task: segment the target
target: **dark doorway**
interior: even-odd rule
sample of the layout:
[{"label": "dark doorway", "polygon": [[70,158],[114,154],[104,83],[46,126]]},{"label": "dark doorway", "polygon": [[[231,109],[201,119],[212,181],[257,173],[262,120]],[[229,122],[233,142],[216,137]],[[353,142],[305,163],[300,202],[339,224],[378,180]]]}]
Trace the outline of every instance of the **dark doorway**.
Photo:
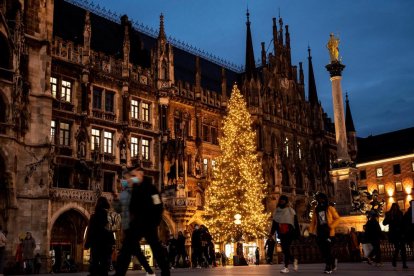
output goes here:
[{"label": "dark doorway", "polygon": [[55,222],[52,229],[50,247],[52,258],[54,259],[53,270],[55,272],[72,272],[83,266],[83,247],[84,233],[88,223],[85,217],[77,211],[72,209],[62,214]]}]

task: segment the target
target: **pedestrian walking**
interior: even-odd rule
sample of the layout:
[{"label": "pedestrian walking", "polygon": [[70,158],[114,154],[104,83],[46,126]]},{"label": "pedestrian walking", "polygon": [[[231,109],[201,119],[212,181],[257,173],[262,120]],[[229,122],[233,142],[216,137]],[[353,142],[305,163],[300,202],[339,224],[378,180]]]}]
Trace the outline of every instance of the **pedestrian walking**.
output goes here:
[{"label": "pedestrian walking", "polygon": [[360,233],[359,238],[360,241],[362,245],[363,255],[363,257],[364,261],[368,261],[369,254],[371,253],[372,249],[372,245],[373,244],[369,243],[366,233],[366,225],[363,225],[363,232]]},{"label": "pedestrian walking", "polygon": [[85,244],[85,248],[90,250],[90,266],[89,270],[91,276],[107,276],[108,274],[113,245],[116,243],[112,232],[109,228],[108,212],[110,205],[106,197],[100,196],[96,203],[94,212],[91,217],[89,222]]},{"label": "pedestrian walking", "polygon": [[276,243],[275,238],[274,240],[273,235],[269,235],[268,239],[266,241],[264,248],[265,248],[266,256],[266,263],[268,264],[272,264],[273,260],[273,255]]},{"label": "pedestrian walking", "polygon": [[410,200],[410,206],[406,211],[403,216],[403,232],[404,232],[407,244],[411,247],[411,252],[414,252],[414,213],[413,215],[414,209],[414,200]]},{"label": "pedestrian walking", "polygon": [[22,242],[22,257],[23,257],[25,273],[27,274],[31,274],[33,273],[34,263],[34,251],[36,247],[36,243],[34,238],[32,237],[32,233],[30,232],[26,232],[26,236],[24,240]]},{"label": "pedestrian walking", "polygon": [[201,268],[202,263],[203,265],[202,254],[201,234],[201,230],[200,230],[198,225],[196,224],[195,223],[191,238],[191,242],[192,254],[191,258],[192,262],[192,266],[196,268]]},{"label": "pedestrian walking", "polygon": [[333,253],[333,248],[335,233],[335,229],[339,223],[340,217],[337,212],[335,208],[329,204],[328,197],[323,193],[318,193],[316,196],[317,204],[314,210],[309,230],[310,230],[310,233],[316,234],[316,238],[321,254],[325,261],[326,266],[325,267],[324,273],[331,274],[333,270],[336,270],[335,257]]},{"label": "pedestrian walking", "polygon": [[7,239],[5,233],[4,234],[1,224],[0,226],[0,276],[3,276],[4,270],[5,256],[6,258],[5,253],[6,252],[5,250],[7,242]]},{"label": "pedestrian walking", "polygon": [[[129,210],[130,206],[132,191],[132,181],[128,181],[128,179],[123,179],[119,182],[121,182],[121,194],[114,193],[114,197],[113,206],[114,210],[121,215],[121,223],[124,239],[127,235],[127,232],[130,231],[130,214]],[[145,270],[149,275],[154,275],[154,272],[148,263],[147,259],[142,251],[138,240],[135,248],[135,252],[132,253],[138,260]],[[128,174],[128,170],[123,173]],[[116,262],[116,256],[115,259]]]},{"label": "pedestrian walking", "polygon": [[269,236],[273,236],[275,232],[280,240],[283,254],[284,254],[284,268],[279,272],[284,273],[289,273],[289,269],[288,267],[290,263],[293,263],[293,267],[294,271],[298,271],[298,261],[291,253],[290,247],[293,241],[299,237],[298,233],[300,232],[297,218],[296,213],[289,205],[288,197],[285,195],[281,195],[273,215],[273,219],[271,231]]},{"label": "pedestrian walking", "polygon": [[256,247],[255,254],[255,260],[256,258],[255,263],[257,265],[259,265],[260,261],[260,254],[259,247]]},{"label": "pedestrian walking", "polygon": [[175,262],[177,254],[177,241],[174,236],[175,235],[170,235],[170,237],[167,241],[168,255],[169,264],[171,268],[175,268],[176,264]]},{"label": "pedestrian walking", "polygon": [[351,230],[349,234],[349,245],[351,261],[355,262],[359,262],[361,261],[360,248],[358,237],[356,230],[354,227],[351,227]]},{"label": "pedestrian walking", "polygon": [[126,176],[133,185],[129,209],[130,217],[130,225],[122,244],[121,250],[117,260],[116,276],[125,276],[131,257],[136,251],[139,242],[143,237],[150,246],[158,265],[161,270],[161,276],[169,276],[170,272],[167,257],[164,253],[158,237],[158,233],[157,229],[162,220],[163,206],[158,190],[149,180],[144,178],[144,173],[142,169],[139,168],[130,170]]},{"label": "pedestrian walking", "polygon": [[398,203],[393,203],[389,211],[385,213],[385,217],[383,221],[383,225],[389,225],[388,238],[389,242],[394,245],[394,251],[392,261],[392,266],[395,267],[397,266],[397,259],[400,252],[401,252],[401,256],[403,265],[403,268],[408,268],[406,263],[407,259],[406,252],[406,239],[405,234],[403,227],[404,227],[403,222],[403,213],[400,209]]},{"label": "pedestrian walking", "polygon": [[[187,264],[186,263],[187,255],[185,246],[185,242],[186,238],[182,232],[183,231],[179,231],[178,234],[177,238],[176,243],[177,254],[175,262],[176,266],[186,267]],[[180,260],[182,260],[182,265],[180,265]]]},{"label": "pedestrian walking", "polygon": [[381,255],[380,243],[382,235],[382,233],[378,220],[378,213],[375,211],[370,211],[368,216],[368,220],[365,227],[366,227],[366,232],[365,230],[366,237],[366,241],[372,245],[372,250],[370,254],[368,256],[368,264],[373,264],[372,261],[374,257],[375,257],[374,261],[376,266],[382,266]]},{"label": "pedestrian walking", "polygon": [[227,257],[225,252],[224,249],[221,253],[221,258],[222,266],[226,266],[227,262]]}]

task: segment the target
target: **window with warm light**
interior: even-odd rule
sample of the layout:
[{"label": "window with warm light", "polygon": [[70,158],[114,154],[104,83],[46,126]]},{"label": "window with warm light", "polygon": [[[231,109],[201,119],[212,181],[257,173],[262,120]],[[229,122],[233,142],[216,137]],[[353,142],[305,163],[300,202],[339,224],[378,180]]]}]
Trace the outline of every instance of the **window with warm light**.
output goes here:
[{"label": "window with warm light", "polygon": [[148,139],[143,138],[141,141],[142,145],[141,147],[142,149],[142,156],[143,160],[149,160],[150,158],[150,140]]},{"label": "window with warm light", "polygon": [[57,98],[57,78],[53,77],[50,78],[51,91],[53,98]]},{"label": "window with warm light", "polygon": [[70,127],[68,123],[64,123],[62,121],[59,125],[59,135],[60,145],[69,146],[70,144]]},{"label": "window with warm light", "polygon": [[378,187],[378,193],[382,195],[383,194],[385,193],[385,185],[383,184],[379,184]]},{"label": "window with warm light", "polygon": [[53,144],[55,143],[56,129],[56,122],[57,121],[53,120],[51,122],[50,138],[51,143]]},{"label": "window with warm light", "polygon": [[396,175],[401,174],[401,169],[400,164],[394,164],[393,167],[393,174]]},{"label": "window with warm light", "polygon": [[139,102],[136,100],[131,100],[131,117],[134,119],[139,119]]},{"label": "window with warm light", "polygon": [[112,132],[104,131],[104,153],[107,153],[112,154],[113,146],[113,134]]},{"label": "window with warm light", "polygon": [[63,80],[62,79],[61,86],[61,99],[67,102],[71,102],[71,82]]},{"label": "window with warm light", "polygon": [[383,177],[383,169],[381,166],[380,168],[376,168],[376,176],[379,177]]},{"label": "window with warm light", "polygon": [[396,181],[395,184],[395,188],[396,192],[401,192],[403,191],[403,187],[401,181]]},{"label": "window with warm light", "polygon": [[142,102],[141,105],[141,120],[147,122],[151,121],[150,120],[150,105],[148,103]]},{"label": "window with warm light", "polygon": [[135,157],[138,156],[139,150],[139,142],[137,137],[131,137],[131,157]]},{"label": "window with warm light", "polygon": [[286,136],[285,141],[285,143],[284,141],[286,155],[288,158],[289,154],[289,140]]},{"label": "window with warm light", "polygon": [[94,150],[99,150],[100,146],[100,130],[96,129],[92,129],[92,136],[91,149]]}]

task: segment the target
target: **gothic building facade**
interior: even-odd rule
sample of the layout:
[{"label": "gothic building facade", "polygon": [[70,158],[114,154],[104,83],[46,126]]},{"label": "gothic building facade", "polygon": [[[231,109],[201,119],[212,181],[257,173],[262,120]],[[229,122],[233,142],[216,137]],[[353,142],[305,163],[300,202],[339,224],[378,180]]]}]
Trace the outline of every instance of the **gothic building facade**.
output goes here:
[{"label": "gothic building facade", "polygon": [[[237,83],[247,101],[253,120],[252,127],[257,131],[257,147],[262,161],[265,180],[268,185],[266,205],[268,210],[273,210],[278,196],[283,193],[290,197],[301,215],[306,207],[308,198],[313,191],[323,191],[334,197],[334,189],[329,179],[329,170],[336,151],[334,128],[318,100],[310,50],[308,59],[309,67],[308,96],[305,92],[303,65],[299,62],[299,68],[291,63],[290,32],[282,20],[273,19],[273,51],[267,52],[261,43],[261,63],[258,67],[255,62],[249,15],[247,21],[246,53],[246,61],[243,73],[171,44],[164,29],[164,19],[161,14],[158,36],[153,37],[135,28],[127,16],[113,18],[88,6],[61,0],[30,1],[0,0],[0,7],[0,159],[0,223],[9,233],[8,252],[14,252],[20,232],[31,231],[36,239],[39,253],[46,256],[51,248],[67,252],[79,263],[83,260],[83,235],[97,197],[102,195],[111,200],[125,169],[140,165],[163,193],[166,209],[161,230],[161,237],[180,231],[191,232],[193,223],[203,223],[204,192],[212,176],[215,159],[221,152],[218,145],[221,123],[233,84]],[[350,150],[354,149],[355,130],[349,132]]]}]

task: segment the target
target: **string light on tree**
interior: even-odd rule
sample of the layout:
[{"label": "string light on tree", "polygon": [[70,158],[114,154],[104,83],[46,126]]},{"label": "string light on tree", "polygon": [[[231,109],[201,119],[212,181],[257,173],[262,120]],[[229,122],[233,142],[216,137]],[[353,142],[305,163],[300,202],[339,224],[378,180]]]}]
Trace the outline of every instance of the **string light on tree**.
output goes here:
[{"label": "string light on tree", "polygon": [[251,116],[247,109],[246,103],[238,88],[234,84],[228,106],[227,115],[224,119],[222,129],[223,136],[219,140],[220,147],[222,154],[216,161],[216,165],[213,171],[213,179],[206,192],[206,223],[211,233],[217,238],[228,241],[242,234],[247,237],[255,239],[264,236],[268,229],[268,219],[270,214],[266,213],[263,201],[265,197],[266,184],[263,179],[262,167],[256,149],[256,133],[252,130],[251,123]]}]

